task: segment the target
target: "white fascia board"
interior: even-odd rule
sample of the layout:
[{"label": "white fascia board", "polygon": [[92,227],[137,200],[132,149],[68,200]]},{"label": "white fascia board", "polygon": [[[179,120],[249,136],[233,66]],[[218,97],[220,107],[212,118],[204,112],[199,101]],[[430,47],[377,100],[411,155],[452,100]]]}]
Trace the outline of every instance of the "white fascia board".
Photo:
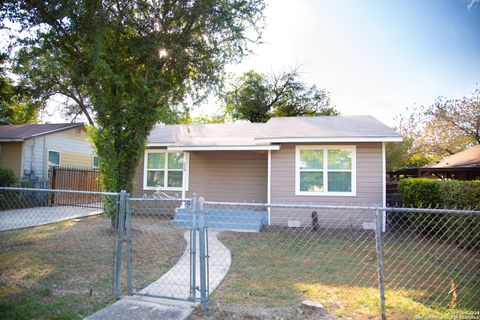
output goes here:
[{"label": "white fascia board", "polygon": [[258,151],[271,150],[280,150],[280,145],[266,145],[262,146],[167,146],[167,150],[176,151],[255,151],[260,150]]},{"label": "white fascia board", "polygon": [[327,138],[313,137],[311,138],[307,137],[302,138],[257,138],[255,139],[265,141],[271,143],[313,143],[311,142],[320,143],[326,143],[331,142],[340,143],[344,142],[348,143],[359,142],[399,142],[403,141],[403,137],[337,137]]},{"label": "white fascia board", "polygon": [[21,142],[25,140],[21,138],[13,138],[11,139],[7,138],[5,139],[0,139],[0,142]]},{"label": "white fascia board", "polygon": [[147,147],[166,147],[174,145],[174,143],[147,143]]}]

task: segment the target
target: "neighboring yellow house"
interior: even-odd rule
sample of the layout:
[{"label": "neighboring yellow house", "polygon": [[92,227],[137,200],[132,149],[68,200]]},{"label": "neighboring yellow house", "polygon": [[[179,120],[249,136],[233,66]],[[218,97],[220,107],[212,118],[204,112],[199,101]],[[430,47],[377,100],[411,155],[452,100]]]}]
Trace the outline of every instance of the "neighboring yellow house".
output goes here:
[{"label": "neighboring yellow house", "polygon": [[30,179],[38,179],[47,178],[48,172],[48,167],[55,166],[94,168],[98,167],[98,159],[91,144],[88,140],[88,136],[83,123],[68,123],[50,124],[41,124],[5,125],[0,125],[0,166],[11,168],[18,177],[27,177]]}]

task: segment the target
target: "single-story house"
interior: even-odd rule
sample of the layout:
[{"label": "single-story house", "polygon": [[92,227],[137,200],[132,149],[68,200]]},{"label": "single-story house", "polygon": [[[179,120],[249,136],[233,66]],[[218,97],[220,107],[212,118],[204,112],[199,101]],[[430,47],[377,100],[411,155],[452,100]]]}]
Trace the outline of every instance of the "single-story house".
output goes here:
[{"label": "single-story house", "polygon": [[48,172],[48,168],[54,166],[86,167],[93,168],[98,166],[98,158],[95,154],[91,144],[88,140],[89,136],[86,131],[83,123],[61,123],[53,124],[48,123],[42,124],[0,125],[0,166],[11,168],[17,176],[33,180],[47,178]]},{"label": "single-story house", "polygon": [[480,145],[477,145],[466,150],[457,153],[430,164],[416,168],[404,168],[387,172],[392,180],[397,180],[401,177],[419,177],[439,179],[473,180],[480,179]]},{"label": "single-story house", "polygon": [[[190,197],[194,193],[211,201],[279,203],[312,203],[316,204],[385,205],[385,142],[403,140],[398,133],[371,116],[323,116],[319,117],[285,117],[273,118],[266,123],[242,123],[175,125],[158,125],[152,130],[144,156],[136,175],[135,195],[151,194],[157,189],[167,194]],[[289,225],[300,225],[308,222],[312,210],[289,210]],[[270,209],[264,223],[282,223],[282,209]],[[292,215],[298,215],[298,220],[291,220]]]}]

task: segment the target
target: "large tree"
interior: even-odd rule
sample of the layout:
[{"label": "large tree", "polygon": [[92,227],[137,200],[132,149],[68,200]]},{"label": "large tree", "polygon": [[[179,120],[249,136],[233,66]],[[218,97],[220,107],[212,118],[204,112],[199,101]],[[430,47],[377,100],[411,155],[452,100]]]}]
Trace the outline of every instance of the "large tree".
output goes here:
[{"label": "large tree", "polygon": [[73,0],[47,1],[7,0],[0,6],[0,18],[20,26],[22,32],[17,34],[15,45],[20,49],[16,55],[16,72],[21,76],[21,82],[36,92],[38,96],[50,97],[59,93],[69,99],[69,113],[81,112],[91,125],[90,131],[98,154],[102,160],[100,167],[104,188],[109,191],[132,190],[134,174],[152,126],[160,121],[166,123],[175,121],[174,106],[185,98],[187,92],[198,97],[219,83],[219,76],[226,64],[241,59],[248,51],[247,45],[258,40],[262,23],[263,0]]},{"label": "large tree", "polygon": [[0,54],[0,124],[18,124],[33,123],[38,121],[38,114],[39,110],[43,105],[43,101],[33,101],[29,96],[28,92],[21,87],[14,84],[14,82],[7,75],[6,61],[7,57],[3,54]]},{"label": "large tree", "polygon": [[403,167],[414,167],[423,165],[464,150],[470,147],[480,143],[480,90],[476,89],[468,96],[457,99],[447,99],[441,96],[430,106],[417,108],[411,111],[409,115],[400,117],[399,130],[404,138],[403,143],[387,145],[387,166],[391,169],[397,169]]},{"label": "large tree", "polygon": [[268,76],[254,71],[249,71],[244,74],[235,81],[230,89],[225,94],[225,103],[227,112],[231,115],[233,119],[249,120],[251,122],[267,122],[271,117],[280,116],[290,117],[296,116],[337,115],[340,113],[330,103],[330,99],[327,91],[318,88],[314,85],[310,86],[300,80],[298,69],[294,69],[290,71]]}]

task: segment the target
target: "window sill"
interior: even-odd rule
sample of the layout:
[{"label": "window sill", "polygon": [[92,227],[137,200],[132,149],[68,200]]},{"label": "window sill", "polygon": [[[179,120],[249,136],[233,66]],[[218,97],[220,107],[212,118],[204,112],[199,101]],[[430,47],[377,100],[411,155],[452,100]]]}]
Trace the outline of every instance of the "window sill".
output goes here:
[{"label": "window sill", "polygon": [[296,191],[295,194],[297,196],[312,196],[331,197],[355,197],[357,193],[353,192],[306,192]]},{"label": "window sill", "polygon": [[[182,191],[183,189],[180,187],[170,187],[164,188],[148,187],[144,186],[143,190],[158,191],[156,190],[163,191]],[[184,190],[186,191],[188,191],[188,188]]]}]

